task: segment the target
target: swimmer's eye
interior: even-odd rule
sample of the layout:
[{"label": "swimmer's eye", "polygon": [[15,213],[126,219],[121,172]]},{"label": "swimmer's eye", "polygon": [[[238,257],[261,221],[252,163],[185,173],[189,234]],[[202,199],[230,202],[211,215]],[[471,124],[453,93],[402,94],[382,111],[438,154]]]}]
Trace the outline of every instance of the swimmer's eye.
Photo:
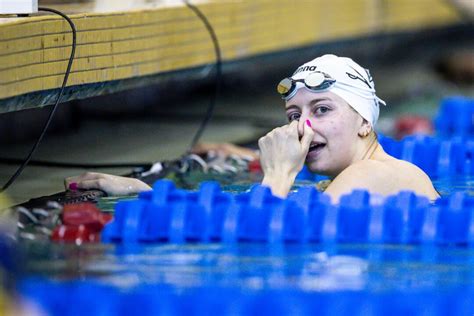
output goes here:
[{"label": "swimmer's eye", "polygon": [[314,110],[314,111],[316,115],[321,115],[325,114],[331,110],[328,107],[324,106],[320,106],[318,107]]},{"label": "swimmer's eye", "polygon": [[300,113],[291,113],[289,114],[288,115],[288,121],[291,122],[295,120],[299,120],[300,116],[301,117]]}]

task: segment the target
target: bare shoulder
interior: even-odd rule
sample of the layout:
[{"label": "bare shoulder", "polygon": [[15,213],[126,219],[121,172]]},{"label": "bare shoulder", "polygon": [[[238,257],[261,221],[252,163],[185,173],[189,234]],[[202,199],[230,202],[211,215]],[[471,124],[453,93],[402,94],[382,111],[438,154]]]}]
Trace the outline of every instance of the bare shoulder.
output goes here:
[{"label": "bare shoulder", "polygon": [[428,196],[431,200],[436,199],[438,195],[432,184],[430,179],[423,170],[408,162],[390,157],[389,159],[381,160],[361,160],[351,165],[341,172],[333,181],[326,191],[337,199],[341,195],[349,192],[355,189],[364,189],[374,193],[385,195],[395,194],[402,190],[411,190],[418,194]]},{"label": "bare shoulder", "polygon": [[338,177],[341,176],[341,179],[345,179],[357,176],[368,182],[377,182],[381,179],[387,180],[387,177],[391,177],[397,179],[397,180],[410,179],[410,181],[417,179],[421,181],[428,181],[431,183],[430,179],[424,171],[417,166],[409,162],[391,157],[389,159],[383,160],[362,160],[355,163],[346,168]]},{"label": "bare shoulder", "polygon": [[390,167],[386,163],[374,160],[362,160],[352,164],[341,172],[333,181],[332,184],[339,184],[350,185],[354,187],[354,188],[369,189],[373,184],[377,184],[382,179],[387,177],[388,173],[390,173]]}]

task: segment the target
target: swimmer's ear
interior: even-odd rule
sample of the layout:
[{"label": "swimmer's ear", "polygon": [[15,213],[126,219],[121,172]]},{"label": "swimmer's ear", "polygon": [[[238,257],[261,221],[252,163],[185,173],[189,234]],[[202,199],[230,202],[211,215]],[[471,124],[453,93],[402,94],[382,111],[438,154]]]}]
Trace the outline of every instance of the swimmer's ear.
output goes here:
[{"label": "swimmer's ear", "polygon": [[368,136],[371,132],[372,131],[372,127],[370,123],[365,119],[364,118],[361,127],[359,128],[358,135],[363,138]]}]

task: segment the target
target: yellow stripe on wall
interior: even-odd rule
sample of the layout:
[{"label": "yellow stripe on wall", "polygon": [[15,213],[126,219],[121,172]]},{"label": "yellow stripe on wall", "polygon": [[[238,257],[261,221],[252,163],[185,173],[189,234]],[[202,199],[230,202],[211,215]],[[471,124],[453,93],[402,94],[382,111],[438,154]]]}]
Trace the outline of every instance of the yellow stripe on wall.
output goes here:
[{"label": "yellow stripe on wall", "polygon": [[[221,1],[200,2],[199,6],[214,27],[220,42],[224,60],[228,61],[276,51],[309,45],[324,41],[355,37],[378,33],[433,27],[455,23],[458,18],[455,11],[443,0],[323,0],[302,1],[276,0]],[[137,77],[193,67],[215,61],[213,44],[201,21],[185,6],[173,6],[146,10],[104,14],[90,13],[71,15],[78,31],[76,58],[68,85],[78,85]],[[65,21],[53,16],[38,16],[30,18],[0,21],[0,100],[32,92],[60,88],[70,52],[71,37],[69,26]]]}]

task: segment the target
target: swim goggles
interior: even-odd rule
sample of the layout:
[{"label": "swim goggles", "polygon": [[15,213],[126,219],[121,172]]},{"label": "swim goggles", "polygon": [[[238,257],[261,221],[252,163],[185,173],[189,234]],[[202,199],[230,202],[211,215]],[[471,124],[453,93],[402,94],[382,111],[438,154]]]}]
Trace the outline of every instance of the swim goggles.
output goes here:
[{"label": "swim goggles", "polygon": [[319,71],[311,72],[306,78],[296,80],[288,77],[281,80],[277,87],[277,92],[281,95],[283,99],[288,99],[296,92],[297,83],[303,83],[309,90],[316,91],[320,91],[325,90],[332,86],[336,81],[336,80],[331,77],[327,74]]}]

